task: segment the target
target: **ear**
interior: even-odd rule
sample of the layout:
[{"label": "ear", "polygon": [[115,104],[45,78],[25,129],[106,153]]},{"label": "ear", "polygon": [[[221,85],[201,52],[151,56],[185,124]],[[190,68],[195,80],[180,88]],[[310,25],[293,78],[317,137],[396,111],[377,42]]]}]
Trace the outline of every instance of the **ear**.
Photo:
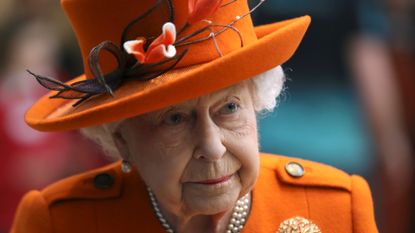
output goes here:
[{"label": "ear", "polygon": [[130,161],[130,156],[128,144],[121,132],[117,131],[116,131],[112,133],[112,137],[115,145],[119,153],[123,160]]}]

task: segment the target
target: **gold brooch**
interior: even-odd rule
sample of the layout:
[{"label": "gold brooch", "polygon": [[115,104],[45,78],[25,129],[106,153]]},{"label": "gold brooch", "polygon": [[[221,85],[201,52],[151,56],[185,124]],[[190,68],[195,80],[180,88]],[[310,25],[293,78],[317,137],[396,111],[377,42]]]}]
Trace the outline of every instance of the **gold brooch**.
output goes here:
[{"label": "gold brooch", "polygon": [[306,219],[302,217],[296,217],[286,220],[280,224],[279,229],[276,233],[321,233],[321,231],[317,225]]}]

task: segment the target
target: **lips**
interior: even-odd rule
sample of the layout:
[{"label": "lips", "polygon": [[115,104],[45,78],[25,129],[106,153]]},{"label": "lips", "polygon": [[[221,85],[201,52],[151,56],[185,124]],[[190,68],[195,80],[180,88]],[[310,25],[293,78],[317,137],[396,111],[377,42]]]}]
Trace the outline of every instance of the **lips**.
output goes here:
[{"label": "lips", "polygon": [[197,184],[209,185],[213,185],[223,183],[231,179],[232,175],[227,175],[229,176],[225,176],[220,178],[214,179],[210,179],[201,181],[193,182]]}]

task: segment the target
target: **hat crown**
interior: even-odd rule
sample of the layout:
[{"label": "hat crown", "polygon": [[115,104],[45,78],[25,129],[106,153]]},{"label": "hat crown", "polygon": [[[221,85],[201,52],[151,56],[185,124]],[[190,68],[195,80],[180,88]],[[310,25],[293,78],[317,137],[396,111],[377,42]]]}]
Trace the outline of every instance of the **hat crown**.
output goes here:
[{"label": "hat crown", "polygon": [[[61,3],[71,23],[78,40],[82,55],[85,71],[88,78],[93,78],[88,63],[88,57],[92,49],[103,41],[111,41],[116,44],[122,49],[121,40],[122,34],[124,30],[129,23],[149,10],[157,1],[151,0],[62,0]],[[250,14],[233,24],[239,33],[234,30],[226,30],[215,37],[215,41],[209,39],[202,42],[178,47],[178,53],[185,49],[190,49],[176,67],[184,67],[211,61],[219,57],[221,52],[223,56],[241,47],[241,41],[245,46],[257,40]],[[246,0],[236,0],[228,5],[221,7],[208,19],[215,25],[227,25],[233,21],[239,16],[245,15],[250,11]],[[139,23],[139,31],[156,33],[156,35],[161,34],[161,26],[169,20],[168,11],[156,10],[145,16],[143,20]],[[189,16],[189,0],[157,0],[160,1],[171,2],[173,15],[173,22],[178,30],[183,27],[187,21]],[[112,71],[117,67],[117,63],[113,56],[103,53],[100,57],[100,65],[104,73]],[[190,33],[207,26],[208,23],[203,20],[192,25],[183,32],[182,37]],[[206,38],[212,31],[206,30],[202,33],[196,36],[191,40]],[[216,32],[225,28],[222,26],[215,26],[210,28]],[[141,36],[138,31],[136,36]],[[223,5],[227,3],[220,3]]]}]

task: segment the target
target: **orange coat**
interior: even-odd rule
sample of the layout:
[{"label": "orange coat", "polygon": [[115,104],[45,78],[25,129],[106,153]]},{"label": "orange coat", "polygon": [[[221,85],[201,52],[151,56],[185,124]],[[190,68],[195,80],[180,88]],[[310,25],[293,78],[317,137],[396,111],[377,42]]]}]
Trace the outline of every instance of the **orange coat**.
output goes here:
[{"label": "orange coat", "polygon": [[[361,177],[347,174],[329,166],[293,158],[262,154],[260,174],[252,196],[253,200],[251,212],[244,229],[242,233],[273,233],[277,231],[281,222],[296,216],[300,216],[309,219],[320,228],[323,233],[373,233],[378,232],[375,223],[371,195],[368,185]],[[120,163],[115,163],[108,166],[63,180],[49,186],[41,191],[32,191],[25,195],[18,208],[11,233],[111,233],[117,232],[128,233],[132,232],[149,233],[165,232],[154,215],[147,194],[146,188],[135,171],[129,174],[123,174],[120,169]],[[292,178],[285,169],[285,165],[292,161],[300,163],[305,169],[305,175],[299,178]]]}]

